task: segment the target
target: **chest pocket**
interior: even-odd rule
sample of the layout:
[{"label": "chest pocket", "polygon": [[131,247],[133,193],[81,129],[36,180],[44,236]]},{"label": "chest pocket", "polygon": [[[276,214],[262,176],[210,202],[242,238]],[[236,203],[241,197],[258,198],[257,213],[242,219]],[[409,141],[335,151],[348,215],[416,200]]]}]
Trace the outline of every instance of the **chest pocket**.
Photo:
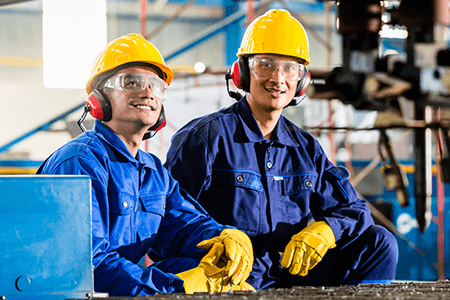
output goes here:
[{"label": "chest pocket", "polygon": [[261,214],[265,211],[261,202],[264,197],[262,197],[263,186],[261,181],[261,177],[259,174],[247,171],[233,170],[222,170],[214,169],[212,176],[213,193],[202,199],[202,205],[211,215],[217,221],[223,224],[235,226],[240,229],[248,232],[257,230],[261,221]]},{"label": "chest pocket", "polygon": [[138,208],[138,203],[136,198],[126,193],[116,193],[117,197],[110,197],[109,200],[110,221],[109,219],[110,242],[112,248],[118,248],[124,245],[127,245],[134,242],[136,236],[134,233],[135,229],[135,225],[133,223],[133,217],[134,213]]},{"label": "chest pocket", "polygon": [[165,214],[166,200],[165,195],[146,195],[140,197],[141,209],[137,212],[136,217],[136,229],[141,241],[147,241],[154,238],[160,226],[161,221]]},{"label": "chest pocket", "polygon": [[217,185],[224,185],[229,186],[246,188],[251,189],[257,191],[261,191],[263,187],[261,181],[261,175],[249,171],[233,170],[221,170],[215,169],[213,171],[212,182]]},{"label": "chest pocket", "polygon": [[280,177],[281,187],[281,196],[279,200],[283,202],[282,209],[282,214],[280,217],[280,222],[284,222],[294,224],[307,217],[310,209],[311,194],[315,191],[317,180],[317,176],[310,174],[302,174],[300,175]]},{"label": "chest pocket", "polygon": [[[282,195],[287,195],[287,196],[303,192],[311,192],[315,190],[317,180],[317,176],[310,174],[306,174],[302,175],[299,175],[282,177]],[[276,181],[276,176],[275,179]]]},{"label": "chest pocket", "polygon": [[134,197],[128,194],[124,193],[117,193],[117,198],[109,197],[110,212],[120,215],[126,215],[130,214],[134,211],[137,210],[137,199]]},{"label": "chest pocket", "polygon": [[141,196],[140,198],[142,206],[142,211],[147,212],[158,214],[159,216],[164,217],[165,213],[166,202],[166,198],[165,195],[147,195],[145,196]]}]

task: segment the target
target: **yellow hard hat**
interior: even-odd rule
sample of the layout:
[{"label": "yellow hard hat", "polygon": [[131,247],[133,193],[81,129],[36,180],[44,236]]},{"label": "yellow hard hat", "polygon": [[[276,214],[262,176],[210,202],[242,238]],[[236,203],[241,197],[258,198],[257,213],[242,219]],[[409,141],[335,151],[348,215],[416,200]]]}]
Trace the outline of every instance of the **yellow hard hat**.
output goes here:
[{"label": "yellow hard hat", "polygon": [[245,32],[239,49],[237,55],[238,57],[247,55],[267,53],[284,55],[299,58],[304,60],[306,65],[310,63],[309,50],[309,44],[307,35],[303,27],[299,21],[292,17],[288,11],[280,9],[271,9],[263,15],[255,19],[247,28]]},{"label": "yellow hard hat", "polygon": [[120,66],[131,63],[147,63],[156,67],[163,74],[160,74],[161,77],[169,86],[173,78],[173,71],[166,65],[162,56],[156,47],[139,34],[133,33],[118,38],[110,42],[105,48],[97,57],[92,68],[90,78],[86,85],[86,90],[89,95],[95,88],[94,84],[99,83],[94,81],[98,76],[105,75],[106,72],[111,71]]}]

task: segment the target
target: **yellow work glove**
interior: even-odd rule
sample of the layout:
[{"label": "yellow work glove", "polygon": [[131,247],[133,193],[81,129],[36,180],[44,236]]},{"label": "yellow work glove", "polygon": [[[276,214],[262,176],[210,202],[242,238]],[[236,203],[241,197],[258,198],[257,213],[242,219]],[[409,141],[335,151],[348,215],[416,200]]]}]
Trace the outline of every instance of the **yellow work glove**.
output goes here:
[{"label": "yellow work glove", "polygon": [[233,285],[232,290],[233,291],[255,291],[255,289],[251,285],[246,282],[244,282],[240,285]]},{"label": "yellow work glove", "polygon": [[216,242],[211,248],[209,252],[204,256],[199,265],[199,266],[190,270],[175,275],[184,280],[184,289],[187,294],[192,294],[196,292],[202,292],[215,293],[235,291],[237,290],[246,291],[255,290],[249,283],[244,282],[240,285],[232,285],[230,280],[227,276],[226,263],[221,260],[221,258],[224,253],[225,245]]},{"label": "yellow work glove", "polygon": [[184,289],[187,294],[192,294],[195,292],[207,292],[211,293],[220,292],[227,292],[231,290],[231,286],[230,281],[227,277],[227,273],[225,268],[226,264],[220,260],[220,259],[224,252],[224,245],[218,243],[213,245],[209,252],[201,259],[199,266],[190,270],[175,275],[184,280]]},{"label": "yellow work glove", "polygon": [[241,231],[234,229],[226,229],[221,232],[220,236],[215,237],[211,239],[200,242],[197,247],[204,250],[208,250],[217,243],[225,245],[225,254],[227,261],[227,267],[226,265],[227,274],[233,284],[240,286],[246,281],[252,269],[253,261],[253,250],[251,242],[248,236]]},{"label": "yellow work glove", "polygon": [[295,275],[306,276],[309,270],[311,270],[315,265],[321,261],[327,250],[335,247],[335,237],[333,231],[327,223],[323,221],[318,221],[303,229],[300,233],[293,236],[285,249],[281,263],[281,266],[285,268],[289,268],[289,273]]}]

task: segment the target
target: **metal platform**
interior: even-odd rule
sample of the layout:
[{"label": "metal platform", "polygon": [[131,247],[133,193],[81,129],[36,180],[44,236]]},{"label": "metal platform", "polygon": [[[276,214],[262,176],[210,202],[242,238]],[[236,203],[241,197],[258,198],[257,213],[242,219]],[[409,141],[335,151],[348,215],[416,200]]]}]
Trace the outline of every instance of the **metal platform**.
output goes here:
[{"label": "metal platform", "polygon": [[231,293],[213,294],[201,293],[197,293],[193,295],[181,294],[158,294],[153,297],[149,296],[139,297],[113,297],[101,298],[95,297],[96,300],[123,300],[149,298],[157,300],[174,300],[187,299],[192,300],[199,299],[230,300],[283,300],[304,299],[313,300],[318,299],[323,300],[330,299],[339,299],[362,300],[374,299],[393,300],[419,300],[450,299],[450,280],[442,280],[434,282],[395,282],[391,284],[381,284],[377,285],[371,284],[362,284],[354,286],[324,287],[314,287],[308,286],[298,287],[294,287],[290,289],[276,289],[252,292],[243,292],[239,291]]}]

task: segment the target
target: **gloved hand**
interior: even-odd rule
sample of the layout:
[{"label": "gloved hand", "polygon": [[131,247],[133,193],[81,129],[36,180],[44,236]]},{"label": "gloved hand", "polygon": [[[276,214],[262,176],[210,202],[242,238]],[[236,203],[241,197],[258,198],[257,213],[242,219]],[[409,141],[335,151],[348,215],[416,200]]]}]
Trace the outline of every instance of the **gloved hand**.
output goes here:
[{"label": "gloved hand", "polygon": [[198,267],[192,269],[175,275],[184,280],[184,289],[187,294],[192,294],[196,292],[207,292],[211,293],[222,292],[228,292],[238,290],[255,290],[252,286],[245,282],[239,286],[231,284],[231,280],[227,276],[226,266],[225,262],[221,261],[221,257],[224,253],[225,245],[216,242],[211,248],[209,252],[202,259]]},{"label": "gloved hand", "polygon": [[255,291],[255,288],[246,282],[244,282],[240,285],[234,285],[233,284],[232,291]]},{"label": "gloved hand", "polygon": [[335,247],[335,237],[333,232],[329,225],[324,221],[320,221],[312,224],[293,236],[285,249],[281,263],[281,266],[285,268],[289,268],[289,273],[295,275],[306,276],[309,270],[311,270],[315,265],[321,261],[327,250]]},{"label": "gloved hand", "polygon": [[217,243],[225,245],[225,255],[227,259],[227,264],[226,268],[227,272],[227,276],[231,278],[232,283],[239,286],[243,284],[248,277],[252,269],[253,261],[253,250],[251,242],[248,236],[241,231],[234,229],[226,229],[221,232],[220,236],[215,237],[211,239],[200,242],[197,247],[204,250],[207,250]]}]

